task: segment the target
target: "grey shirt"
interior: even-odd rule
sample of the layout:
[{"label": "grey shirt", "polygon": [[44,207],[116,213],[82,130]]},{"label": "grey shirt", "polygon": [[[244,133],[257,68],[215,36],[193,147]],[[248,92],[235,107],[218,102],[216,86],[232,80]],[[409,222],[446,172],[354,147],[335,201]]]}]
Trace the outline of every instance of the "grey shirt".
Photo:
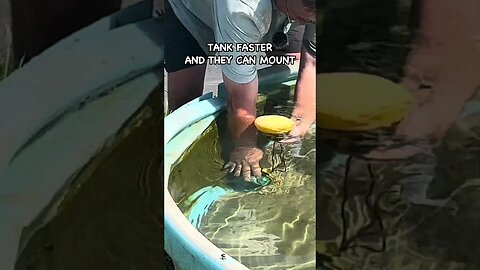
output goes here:
[{"label": "grey shirt", "polygon": [[[277,10],[272,0],[169,0],[170,3],[176,15],[182,23],[196,39],[207,55],[214,55],[208,49],[207,43],[265,43],[270,42],[274,34],[283,30],[283,27],[288,19],[286,15]],[[231,80],[237,83],[248,83],[254,80],[257,75],[256,65],[240,65],[234,60],[229,65],[222,65],[222,72]],[[307,25],[304,36],[304,45],[314,54],[315,52],[315,25]],[[235,60],[237,56],[244,55],[254,55],[258,57],[259,52],[238,52],[234,50],[234,52],[219,52],[216,54],[230,56]]]}]

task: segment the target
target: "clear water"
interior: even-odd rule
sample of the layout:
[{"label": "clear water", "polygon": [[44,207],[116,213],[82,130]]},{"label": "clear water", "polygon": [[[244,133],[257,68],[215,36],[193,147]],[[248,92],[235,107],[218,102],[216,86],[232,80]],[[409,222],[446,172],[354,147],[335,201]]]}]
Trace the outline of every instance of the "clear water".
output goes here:
[{"label": "clear water", "polygon": [[385,269],[406,270],[435,269],[470,270],[479,269],[480,263],[478,259],[480,230],[479,200],[480,182],[480,95],[467,104],[462,115],[450,130],[440,146],[429,152],[401,161],[367,161],[352,154],[356,151],[363,152],[376,144],[369,134],[362,139],[345,139],[343,143],[336,148],[332,156],[323,168],[318,168],[317,193],[317,250],[320,254],[326,269],[369,269],[376,270]]},{"label": "clear water", "polygon": [[225,195],[214,204],[200,225],[199,230],[209,239],[224,251],[252,269],[305,269],[313,269],[315,256],[315,209],[314,205],[315,193],[315,153],[306,155],[310,159],[300,158],[294,158],[289,162],[298,164],[289,165],[287,172],[275,173],[278,183],[267,186],[257,191],[237,192]]},{"label": "clear water", "polygon": [[[360,158],[360,153],[365,153],[379,145],[379,137],[388,137],[392,133],[387,131],[373,131],[366,134],[344,134],[318,133],[317,150],[325,152],[324,146],[335,145],[330,157],[325,158],[317,170],[317,240],[318,264],[324,263],[325,269],[412,270],[430,269],[469,270],[479,270],[480,238],[480,96],[478,95],[465,107],[463,113],[438,147],[429,152],[401,161],[367,161]],[[412,49],[418,47],[414,38],[423,34],[419,30],[422,1],[401,0],[395,1],[329,1],[324,6],[323,14],[317,22],[317,35],[319,39],[317,54],[317,72],[358,72],[377,75],[398,83],[407,75]],[[431,85],[434,92],[440,77],[431,78],[420,71],[423,64],[428,64],[428,74],[444,63],[443,59],[452,56],[448,54],[431,55],[427,52],[423,61],[419,61],[409,76],[416,78],[425,86]],[[413,93],[422,99],[427,92],[421,87]],[[460,75],[458,85],[465,84]],[[449,103],[441,107],[448,111]],[[451,65],[453,71],[459,68]],[[465,43],[465,48],[472,46]],[[468,67],[468,59],[464,65]]]},{"label": "clear water", "polygon": [[[192,221],[206,238],[230,255],[251,269],[315,269],[315,263],[315,148],[315,130],[300,143],[283,147],[284,159],[287,166],[273,173],[274,182],[262,188],[226,174],[221,168],[231,146],[225,131],[225,119],[220,116],[218,121],[193,145],[190,151],[172,171],[169,188],[179,206],[187,217],[197,217]],[[291,110],[291,102],[282,101],[286,97],[281,95],[276,97],[260,98],[259,114],[277,113],[288,115]],[[275,145],[275,153],[280,153],[280,144],[274,144],[266,137],[260,136],[259,141],[265,151],[265,155],[261,163],[265,167],[271,166],[272,150]],[[191,195],[200,190],[206,192],[196,198]],[[280,163],[279,155],[276,154],[273,163]],[[207,211],[203,211],[205,206],[209,207]]]}]

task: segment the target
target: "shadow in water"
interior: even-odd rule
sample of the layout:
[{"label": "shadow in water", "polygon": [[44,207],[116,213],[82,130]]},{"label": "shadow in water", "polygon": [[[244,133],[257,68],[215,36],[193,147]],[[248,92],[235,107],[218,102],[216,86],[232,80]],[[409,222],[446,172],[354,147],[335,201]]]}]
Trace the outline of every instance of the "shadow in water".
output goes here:
[{"label": "shadow in water", "polygon": [[[163,87],[158,86],[145,103],[116,136],[112,144],[106,146],[78,173],[60,205],[58,213],[43,227],[34,233],[23,252],[19,256],[16,266],[16,270],[44,270],[126,269],[163,269],[164,264],[163,237],[163,182],[161,176],[163,157],[162,139],[163,113],[162,103]],[[34,228],[35,223],[23,232],[25,233]]]}]

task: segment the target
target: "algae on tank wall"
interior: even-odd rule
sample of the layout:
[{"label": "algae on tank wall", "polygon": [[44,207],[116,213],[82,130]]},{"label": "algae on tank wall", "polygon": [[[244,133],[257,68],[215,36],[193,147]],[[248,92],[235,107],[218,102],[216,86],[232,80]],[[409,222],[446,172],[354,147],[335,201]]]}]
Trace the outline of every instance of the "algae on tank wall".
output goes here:
[{"label": "algae on tank wall", "polygon": [[[34,233],[23,252],[19,256],[16,269],[54,270],[117,269],[162,269],[164,264],[163,251],[163,185],[161,175],[163,157],[162,136],[163,116],[161,100],[162,90],[157,88],[145,103],[116,137],[111,145],[106,145],[98,155],[77,175],[60,205],[60,211],[43,227]],[[33,223],[24,233],[35,227]]]}]

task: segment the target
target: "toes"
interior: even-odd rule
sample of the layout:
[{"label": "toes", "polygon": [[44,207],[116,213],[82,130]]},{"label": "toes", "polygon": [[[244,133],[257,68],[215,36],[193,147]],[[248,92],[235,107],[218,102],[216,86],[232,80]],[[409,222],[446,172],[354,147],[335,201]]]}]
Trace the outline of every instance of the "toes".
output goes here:
[{"label": "toes", "polygon": [[225,164],[223,168],[223,170],[227,170],[230,173],[232,173],[235,168],[235,164],[233,162],[229,162]]},{"label": "toes", "polygon": [[242,171],[242,166],[241,164],[237,164],[234,170],[234,176],[238,177],[238,175],[239,177]]},{"label": "toes", "polygon": [[251,168],[252,172],[255,177],[260,177],[262,176],[261,167],[260,168],[259,164],[255,164],[251,166]]},{"label": "toes", "polygon": [[249,165],[246,161],[242,161],[242,165],[243,171],[242,169],[242,174],[245,180],[249,181],[251,176],[251,169]]}]

